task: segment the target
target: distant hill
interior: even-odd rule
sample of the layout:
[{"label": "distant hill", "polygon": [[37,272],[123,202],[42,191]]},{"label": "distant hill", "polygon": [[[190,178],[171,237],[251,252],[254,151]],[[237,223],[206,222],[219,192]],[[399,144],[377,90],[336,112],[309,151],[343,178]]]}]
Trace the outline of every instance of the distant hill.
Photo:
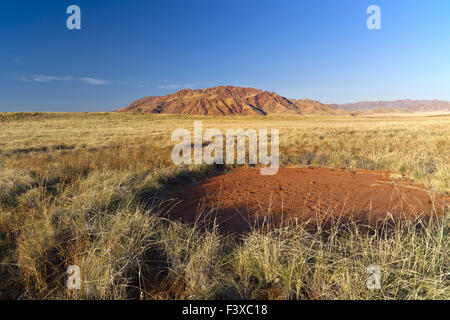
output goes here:
[{"label": "distant hill", "polygon": [[343,104],[331,104],[330,106],[336,109],[341,109],[351,111],[357,111],[364,110],[362,111],[377,110],[401,110],[409,112],[419,112],[450,111],[450,102],[446,101],[436,100],[418,100],[404,99],[406,100],[386,101],[371,101],[353,103]]},{"label": "distant hill", "polygon": [[304,99],[300,100],[290,99],[280,96],[274,92],[263,91],[258,89],[229,86],[218,86],[216,87],[196,90],[188,89],[181,90],[169,95],[144,97],[133,102],[124,108],[117,111],[122,112],[172,114],[207,115],[263,115],[286,114],[345,114],[345,111],[337,110],[327,105],[314,100]]}]

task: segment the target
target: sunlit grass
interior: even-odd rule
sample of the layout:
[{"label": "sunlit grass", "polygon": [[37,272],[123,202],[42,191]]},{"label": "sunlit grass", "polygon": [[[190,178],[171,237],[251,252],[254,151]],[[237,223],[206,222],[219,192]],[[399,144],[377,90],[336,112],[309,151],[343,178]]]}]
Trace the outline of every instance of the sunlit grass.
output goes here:
[{"label": "sunlit grass", "polygon": [[[0,298],[47,299],[121,299],[130,298],[169,299],[251,298],[296,299],[450,299],[449,218],[434,222],[418,231],[414,226],[406,226],[391,233],[368,234],[351,225],[331,230],[328,235],[308,232],[301,226],[295,225],[281,229],[257,230],[237,238],[224,235],[215,228],[206,230],[167,220],[165,216],[171,205],[163,202],[178,185],[192,182],[214,174],[218,168],[205,166],[175,167],[169,157],[173,146],[169,136],[175,128],[193,129],[193,120],[203,120],[203,129],[280,128],[281,165],[315,165],[386,170],[415,179],[440,192],[450,192],[450,116],[378,118],[348,117],[197,117],[98,113],[0,114]],[[366,269],[369,264],[377,264],[383,272],[382,291],[370,291],[365,287]],[[82,269],[83,285],[80,291],[66,290],[66,268],[74,263]]]}]

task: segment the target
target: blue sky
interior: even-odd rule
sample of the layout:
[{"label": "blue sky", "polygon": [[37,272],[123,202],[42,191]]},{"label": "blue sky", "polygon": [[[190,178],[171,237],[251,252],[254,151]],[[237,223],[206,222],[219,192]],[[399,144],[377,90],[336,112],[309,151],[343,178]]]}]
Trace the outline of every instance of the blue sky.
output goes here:
[{"label": "blue sky", "polygon": [[[38,1],[2,0],[0,6],[0,111],[105,111],[125,106],[134,99],[150,95],[164,95],[186,87],[203,88],[218,85],[248,86],[273,91],[289,98],[311,98],[327,103],[341,103],[365,100],[390,100],[406,98],[450,100],[450,1],[446,0],[369,0],[311,0],[307,1],[265,0],[197,0],[183,1],[127,0],[42,0]],[[66,29],[67,6],[77,4],[81,9],[81,30]],[[381,30],[367,30],[367,6],[377,4],[381,9]]]}]

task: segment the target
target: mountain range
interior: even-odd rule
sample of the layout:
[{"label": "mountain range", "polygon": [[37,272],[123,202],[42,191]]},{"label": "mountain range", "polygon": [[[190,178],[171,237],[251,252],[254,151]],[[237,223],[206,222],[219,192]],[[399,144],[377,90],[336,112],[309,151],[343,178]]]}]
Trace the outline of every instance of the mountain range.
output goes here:
[{"label": "mountain range", "polygon": [[205,89],[185,89],[163,96],[148,96],[134,101],[129,105],[117,111],[122,112],[167,114],[210,115],[226,116],[231,115],[279,115],[283,114],[300,115],[356,115],[358,111],[374,113],[399,112],[430,112],[441,111],[450,112],[450,102],[435,100],[409,100],[362,102],[343,104],[325,104],[318,101],[307,99],[289,99],[272,92],[249,88],[230,86],[219,86]]},{"label": "mountain range", "polygon": [[403,99],[405,100],[385,101],[372,101],[360,102],[344,104],[331,104],[330,106],[336,109],[341,109],[351,111],[359,111],[382,110],[400,110],[410,112],[422,112],[445,111],[450,111],[450,102],[446,101],[436,100],[419,100]]}]

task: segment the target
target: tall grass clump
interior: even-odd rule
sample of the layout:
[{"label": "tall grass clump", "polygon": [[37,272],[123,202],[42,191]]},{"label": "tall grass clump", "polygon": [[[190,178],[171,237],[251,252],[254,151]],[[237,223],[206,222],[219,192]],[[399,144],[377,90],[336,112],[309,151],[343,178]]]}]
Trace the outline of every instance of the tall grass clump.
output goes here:
[{"label": "tall grass clump", "polygon": [[219,233],[218,228],[213,228],[209,230],[200,230],[195,226],[190,228],[178,223],[170,223],[167,228],[161,234],[161,240],[168,268],[167,279],[177,291],[173,297],[179,299],[217,299],[224,287],[223,269],[227,261],[227,248],[229,245],[228,239]]},{"label": "tall grass clump", "polygon": [[17,203],[17,197],[28,190],[32,188],[35,181],[31,175],[24,170],[17,169],[1,168],[0,171],[0,203],[7,204],[11,205]]},{"label": "tall grass clump", "polygon": [[[361,230],[359,226],[352,224],[335,227],[325,233],[320,230],[312,232],[299,225],[263,232],[255,230],[245,238],[235,251],[233,262],[235,273],[239,280],[237,283],[245,298],[302,299],[450,299],[450,242],[449,231],[450,221],[448,217],[432,222],[424,228],[421,222],[406,223],[391,229],[386,226],[370,232]],[[369,290],[366,284],[368,267],[372,265],[379,267],[381,271],[381,290]]]}]

